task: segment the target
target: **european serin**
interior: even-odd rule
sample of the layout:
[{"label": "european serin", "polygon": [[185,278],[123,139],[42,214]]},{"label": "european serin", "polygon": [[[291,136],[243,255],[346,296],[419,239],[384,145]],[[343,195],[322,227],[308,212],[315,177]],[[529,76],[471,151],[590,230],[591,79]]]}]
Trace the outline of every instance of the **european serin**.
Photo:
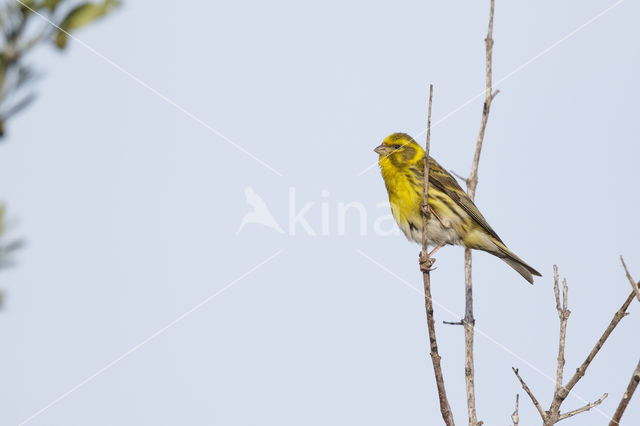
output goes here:
[{"label": "european serin", "polygon": [[[461,245],[468,248],[482,250],[499,257],[531,283],[533,283],[533,275],[542,275],[509,250],[457,182],[446,170],[430,157],[430,168],[428,202],[430,214],[427,224],[428,244],[435,247],[432,253],[444,245]],[[379,154],[379,164],[389,197],[392,213],[397,223],[408,239],[422,243],[422,216],[421,205],[423,201],[424,183],[424,150],[409,135],[402,133],[394,133],[386,138],[374,151]]]}]

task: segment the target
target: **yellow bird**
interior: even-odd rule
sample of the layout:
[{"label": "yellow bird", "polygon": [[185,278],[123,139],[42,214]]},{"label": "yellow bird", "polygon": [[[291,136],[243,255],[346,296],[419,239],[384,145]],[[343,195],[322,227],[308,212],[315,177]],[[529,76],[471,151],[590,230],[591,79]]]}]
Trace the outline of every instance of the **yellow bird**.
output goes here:
[{"label": "yellow bird", "polygon": [[[432,254],[444,245],[461,245],[468,248],[482,250],[500,258],[513,268],[529,282],[533,284],[533,275],[542,275],[509,250],[451,174],[430,157],[430,166],[428,203],[430,215],[427,225],[428,244],[435,247]],[[408,239],[422,243],[422,212],[421,207],[424,197],[424,150],[409,135],[402,133],[394,133],[386,138],[374,151],[379,154],[379,164],[388,194],[393,216],[400,228]]]}]

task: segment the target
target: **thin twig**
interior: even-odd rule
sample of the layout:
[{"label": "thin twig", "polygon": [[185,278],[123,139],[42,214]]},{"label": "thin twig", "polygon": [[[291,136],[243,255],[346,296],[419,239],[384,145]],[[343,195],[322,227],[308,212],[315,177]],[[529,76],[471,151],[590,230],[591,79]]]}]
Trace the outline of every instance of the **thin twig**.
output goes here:
[{"label": "thin twig", "polygon": [[465,186],[467,183],[467,178],[464,177],[459,174],[453,170],[449,170],[450,173],[460,180],[465,183]]},{"label": "thin twig", "polygon": [[546,417],[546,413],[531,390],[526,383],[522,378],[519,373],[519,369],[512,367],[512,369],[520,382],[523,388],[532,401],[534,405],[540,414],[543,419]]},{"label": "thin twig", "polygon": [[[560,322],[560,332],[558,352],[556,382],[553,396],[549,410],[545,411],[541,406],[531,390],[520,376],[518,370],[513,368],[515,374],[540,414],[544,426],[550,426],[575,415],[589,410],[598,405],[607,397],[606,393],[599,399],[580,408],[564,413],[560,412],[561,405],[578,382],[585,374],[588,367],[620,321],[627,315],[626,311],[635,297],[635,291],[630,294],[620,308],[614,315],[611,321],[583,363],[577,369],[566,385],[562,385],[563,377],[563,370],[565,362],[566,330],[568,319],[571,313],[568,308],[568,287],[565,278],[562,282],[562,299],[560,295],[560,282],[557,265],[554,265],[554,292],[557,312]],[[610,423],[614,425],[618,423]]]},{"label": "thin twig", "polygon": [[556,303],[556,308],[560,323],[559,339],[557,363],[556,382],[553,396],[558,395],[562,387],[563,377],[563,371],[565,363],[566,329],[569,317],[571,312],[567,309],[568,303],[568,287],[565,278],[562,282],[562,301],[560,297],[558,267],[554,264],[554,291]]},{"label": "thin twig", "polygon": [[633,373],[627,388],[624,393],[620,402],[609,425],[610,426],[614,426],[618,425],[636,389],[640,381],[640,360],[637,366]]},{"label": "thin twig", "polygon": [[467,191],[469,196],[473,201],[475,194],[478,181],[478,167],[484,138],[490,110],[491,104],[493,99],[497,94],[492,92],[492,66],[493,32],[494,12],[495,0],[491,0],[489,21],[487,37],[485,39],[486,61],[486,80],[485,101],[483,107],[482,118],[472,165],[471,172],[467,181]]},{"label": "thin twig", "polygon": [[[640,381],[640,360],[637,366],[633,373],[628,385],[609,425],[612,426],[618,425],[627,406]],[[626,265],[622,256],[619,256],[627,278],[638,300],[640,301],[640,290],[637,282],[632,277]]]},{"label": "thin twig", "polygon": [[[463,321],[465,334],[465,375],[469,426],[478,426],[475,402],[475,386],[474,379],[475,371],[473,353],[474,330],[475,322],[473,311],[472,268],[472,258],[470,249],[466,248],[464,253],[465,257],[465,316]],[[495,95],[492,88],[492,65],[493,29],[495,0],[491,0],[489,20],[487,35],[485,39],[486,67],[486,90],[481,122],[470,174],[466,182],[467,186],[467,193],[472,201],[475,197],[475,193],[478,182],[478,166],[492,101]]]},{"label": "thin twig", "polygon": [[622,256],[620,256],[620,259],[622,264],[625,271],[626,276],[628,279],[632,288],[634,291],[638,299],[639,302],[640,300],[640,291],[639,284],[634,281],[629,272]]},{"label": "thin twig", "polygon": [[511,417],[513,424],[513,426],[518,426],[519,424],[519,394],[516,394],[515,409]]},{"label": "thin twig", "polygon": [[425,297],[425,304],[430,345],[430,353],[434,370],[439,398],[441,414],[444,421],[447,426],[453,426],[454,424],[452,413],[448,400],[445,388],[443,374],[440,362],[441,358],[438,352],[434,319],[433,302],[431,293],[430,272],[429,272],[433,262],[428,253],[427,244],[428,240],[427,229],[428,212],[429,164],[430,135],[433,89],[433,85],[430,85],[428,111],[427,136],[425,149],[424,170],[423,222],[422,231],[422,249],[420,257],[421,270],[423,271],[423,277]]},{"label": "thin twig", "polygon": [[588,404],[578,409],[562,414],[558,417],[558,421],[560,421],[573,416],[580,413],[588,411],[592,408],[600,404],[604,401],[604,399],[608,397],[608,393],[604,393],[602,397],[596,401],[592,403],[588,403]]},{"label": "thin twig", "polygon": [[635,297],[635,293],[632,291],[620,308],[614,315],[611,321],[588,355],[587,357],[576,371],[568,383],[561,388],[557,395],[555,395],[551,405],[550,412],[555,413],[559,412],[560,406],[577,383],[584,376],[587,369],[608,338],[619,323],[628,313],[626,311],[632,301]]}]

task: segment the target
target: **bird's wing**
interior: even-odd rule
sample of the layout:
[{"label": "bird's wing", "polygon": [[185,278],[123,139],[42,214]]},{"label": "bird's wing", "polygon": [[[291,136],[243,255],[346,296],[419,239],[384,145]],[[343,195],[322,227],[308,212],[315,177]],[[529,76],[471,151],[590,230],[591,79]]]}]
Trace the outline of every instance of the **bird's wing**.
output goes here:
[{"label": "bird's wing", "polygon": [[429,183],[446,194],[470,216],[488,233],[502,243],[502,241],[495,231],[491,227],[475,205],[458,183],[454,177],[441,166],[432,158],[430,158],[430,170]]}]

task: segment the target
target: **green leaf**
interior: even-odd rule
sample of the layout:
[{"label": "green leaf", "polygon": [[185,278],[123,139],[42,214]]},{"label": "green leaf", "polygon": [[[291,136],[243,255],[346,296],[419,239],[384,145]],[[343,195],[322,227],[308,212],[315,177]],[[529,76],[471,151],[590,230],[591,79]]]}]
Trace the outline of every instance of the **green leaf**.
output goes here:
[{"label": "green leaf", "polygon": [[72,9],[59,25],[60,28],[53,43],[62,50],[66,46],[68,39],[68,33],[77,29],[83,27],[104,16],[120,4],[120,0],[106,0],[101,3],[86,2]]}]

